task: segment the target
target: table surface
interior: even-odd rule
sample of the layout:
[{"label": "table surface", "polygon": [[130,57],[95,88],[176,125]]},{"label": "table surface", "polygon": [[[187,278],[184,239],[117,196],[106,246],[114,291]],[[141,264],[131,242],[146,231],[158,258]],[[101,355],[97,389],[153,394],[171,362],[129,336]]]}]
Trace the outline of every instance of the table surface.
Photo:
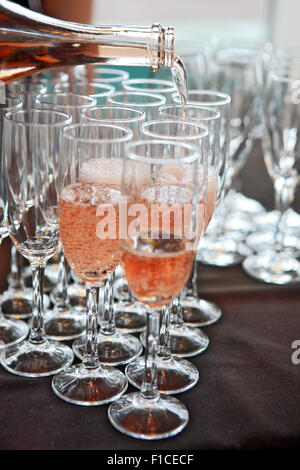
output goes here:
[{"label": "table surface", "polygon": [[[299,285],[281,287],[260,283],[248,277],[239,266],[227,268],[208,267],[199,264],[199,292],[205,298],[217,302],[223,311],[223,317],[218,323],[205,328],[211,342],[206,352],[190,360],[199,368],[200,378],[198,383],[192,390],[176,396],[186,404],[190,413],[190,421],[182,433],[170,439],[149,442],[133,439],[121,434],[110,425],[107,416],[107,406],[91,407],[82,407],[69,404],[57,398],[50,389],[51,378],[32,379],[17,377],[0,368],[0,449],[82,449],[137,450],[265,449],[270,448],[277,449],[297,447],[300,443],[300,402],[299,397],[300,365],[293,365],[291,358],[293,341],[300,339],[300,298]],[[267,209],[272,209],[273,192],[271,183],[265,171],[259,142],[257,142],[241,175],[243,193],[261,201]],[[0,252],[1,287],[3,288],[5,275],[9,261],[7,241]],[[300,208],[299,199],[295,205]]]}]

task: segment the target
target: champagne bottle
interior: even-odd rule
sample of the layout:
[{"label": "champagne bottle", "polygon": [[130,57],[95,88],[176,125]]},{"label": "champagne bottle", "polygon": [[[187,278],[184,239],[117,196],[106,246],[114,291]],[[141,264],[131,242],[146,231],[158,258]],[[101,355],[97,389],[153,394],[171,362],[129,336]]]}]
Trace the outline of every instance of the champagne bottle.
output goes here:
[{"label": "champagne bottle", "polygon": [[86,64],[90,63],[120,65],[149,66],[155,71],[161,66],[173,67],[176,58],[174,54],[174,31],[172,27],[164,28],[157,23],[150,27],[130,26],[99,26],[87,25],[69,22],[50,17],[30,10],[7,0],[0,0],[0,80],[4,83],[41,71],[60,66]]}]

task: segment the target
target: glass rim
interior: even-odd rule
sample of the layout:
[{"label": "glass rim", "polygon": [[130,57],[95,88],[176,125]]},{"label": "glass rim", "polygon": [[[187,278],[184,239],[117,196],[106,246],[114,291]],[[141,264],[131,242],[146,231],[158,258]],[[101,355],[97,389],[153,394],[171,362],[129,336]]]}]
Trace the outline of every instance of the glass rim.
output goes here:
[{"label": "glass rim", "polygon": [[167,99],[163,96],[158,94],[146,92],[132,91],[117,91],[108,97],[108,102],[112,103],[112,104],[116,103],[120,105],[126,106],[126,102],[114,100],[112,99],[120,96],[124,96],[128,95],[135,96],[140,96],[149,97],[158,100],[150,103],[145,102],[140,104],[135,102],[128,102],[128,107],[133,106],[131,107],[140,106],[148,107],[157,106],[161,106],[165,104]]},{"label": "glass rim", "polygon": [[[7,110],[11,110],[12,108],[18,110],[20,110],[21,109],[23,104],[21,99],[17,96],[19,95],[14,95],[7,93],[5,96],[5,103],[0,103],[0,110],[4,111]],[[16,104],[11,106],[7,106],[7,98],[11,100],[14,100],[18,102]]]},{"label": "glass rim", "polygon": [[[231,96],[225,92],[220,91],[216,90],[207,90],[190,89],[192,90],[188,90],[188,94],[193,93],[201,95],[208,95],[213,96],[217,98],[215,101],[208,101],[210,102],[202,101],[197,101],[189,100],[187,96],[187,106],[190,105],[200,105],[205,106],[206,104],[214,106],[218,106],[227,105],[231,103]],[[180,98],[177,92],[175,92],[172,96],[172,100],[176,103],[178,103]],[[178,96],[178,101],[177,99]]]},{"label": "glass rim", "polygon": [[[251,60],[247,62],[243,62],[246,64],[256,60],[257,59],[263,57],[263,56],[265,52],[258,48],[254,47],[240,47],[236,46],[234,47],[221,47],[216,53],[216,60],[218,60],[218,57],[224,57],[224,59],[230,58],[233,62],[237,61],[240,62],[239,58],[240,59],[243,59],[243,53],[245,57],[246,53],[251,59]],[[236,52],[236,56],[234,55]]]},{"label": "glass rim", "polygon": [[91,93],[88,95],[82,95],[79,93],[74,93],[83,96],[92,96],[92,97],[97,94],[98,95],[105,96],[109,94],[109,93],[113,93],[115,90],[115,88],[111,85],[99,82],[98,83],[94,81],[82,80],[83,81],[78,81],[75,83],[75,87],[77,85],[86,85],[87,87],[91,85],[91,86],[96,85],[98,87],[106,89],[106,91],[101,91],[98,93]]},{"label": "glass rim", "polygon": [[[87,142],[95,144],[100,143],[118,143],[127,142],[132,139],[133,134],[132,130],[124,126],[107,123],[95,124],[97,123],[74,123],[76,124],[71,124],[64,127],[62,131],[62,137],[79,142]],[[117,129],[123,131],[125,135],[123,137],[113,138],[96,138],[84,137],[72,135],[70,131],[74,129],[82,129],[90,127],[88,128],[94,128],[98,129],[102,127],[107,128],[113,129]]]},{"label": "glass rim", "polygon": [[[14,109],[9,111],[4,115],[4,119],[7,121],[17,125],[24,126],[33,127],[31,126],[40,127],[63,127],[72,122],[72,117],[68,114],[64,112],[51,109],[25,108],[27,109]],[[33,112],[36,114],[45,114],[45,113],[58,116],[65,117],[66,119],[59,122],[49,123],[27,122],[18,121],[13,119],[14,115],[21,114],[31,113]]]},{"label": "glass rim", "polygon": [[[42,91],[40,90],[46,90],[47,92],[47,88],[46,84],[41,81],[33,82],[35,81],[29,82],[20,81],[20,83],[11,82],[7,84],[8,86],[8,90],[12,89],[10,88],[14,88],[14,89],[17,94],[21,94],[32,93],[36,92],[36,94],[45,94],[40,92]],[[24,85],[30,89],[28,92],[28,89],[22,90],[22,89],[23,84]],[[37,91],[36,87],[37,88],[39,89]]]},{"label": "glass rim", "polygon": [[[50,92],[52,93],[39,94],[35,97],[35,101],[39,104],[41,104],[63,108],[80,108],[82,107],[96,105],[96,100],[93,98],[87,95],[80,94],[69,92]],[[58,97],[61,96],[70,96],[78,98],[82,98],[86,99],[87,102],[84,104],[61,104],[53,103],[41,100],[41,98],[50,97]]]},{"label": "glass rim", "polygon": [[[99,68],[101,67],[97,68],[95,65],[94,67],[94,71],[96,74],[96,78],[92,79],[94,80],[98,80],[100,84],[101,83],[116,83],[120,82],[129,78],[129,73],[120,69],[111,69],[107,67]],[[97,78],[97,73],[99,70],[99,74],[115,75],[115,77],[109,78]],[[79,76],[86,76],[83,74],[79,74]]]},{"label": "glass rim", "polygon": [[186,109],[196,109],[207,110],[211,112],[215,116],[208,116],[204,118],[194,118],[190,117],[186,118],[170,114],[166,114],[168,115],[164,118],[168,118],[173,119],[172,116],[176,117],[175,121],[176,119],[185,121],[188,120],[194,121],[192,120],[202,120],[209,121],[221,118],[221,114],[219,110],[215,108],[207,106],[199,105],[188,104],[184,106],[180,104],[167,104],[162,106],[161,106],[158,111],[161,116],[163,116],[162,111],[163,111],[169,108]]},{"label": "glass rim", "polygon": [[[147,121],[142,124],[141,131],[147,136],[153,137],[157,139],[166,139],[176,141],[183,141],[183,139],[187,139],[188,141],[193,140],[198,140],[208,136],[209,132],[208,127],[203,124],[198,123],[194,121],[183,120],[179,119],[162,119],[160,120],[158,119],[156,120]],[[154,133],[144,128],[146,128],[156,124],[168,124],[166,123],[172,124],[176,124],[174,123],[188,125],[194,127],[200,128],[203,132],[201,134],[183,137],[184,136],[175,136],[177,135],[171,136],[169,135],[165,136],[161,134]]]},{"label": "glass rim", "polygon": [[151,93],[152,88],[135,87],[134,85],[141,84],[157,85],[159,86],[155,89],[154,93],[171,93],[175,91],[176,91],[176,87],[172,81],[165,80],[159,79],[129,79],[124,81],[122,85],[126,91],[142,91]]},{"label": "glass rim", "polygon": [[[167,165],[174,165],[179,163],[192,163],[199,160],[199,147],[182,141],[169,140],[165,139],[154,139],[150,140],[141,140],[133,141],[125,145],[126,157],[129,158],[133,161],[137,161],[143,163]],[[183,157],[171,158],[159,158],[140,155],[136,152],[131,151],[131,149],[136,148],[143,145],[147,145],[154,146],[160,145],[164,146],[169,145],[175,147],[180,147],[190,151],[192,155]]]},{"label": "glass rim", "polygon": [[[135,107],[118,106],[98,105],[100,106],[90,107],[83,110],[82,110],[81,114],[82,116],[87,118],[91,121],[96,122],[128,122],[126,123],[137,122],[142,121],[146,116],[145,112],[139,109],[133,108]],[[86,115],[94,110],[99,110],[104,109],[115,109],[125,111],[132,111],[137,114],[139,114],[139,117],[126,118],[104,119],[99,118],[87,117]]]},{"label": "glass rim", "polygon": [[[299,86],[300,84],[300,61],[297,67],[293,66],[290,68],[284,66],[280,67],[280,66],[274,70],[270,70],[270,77],[273,79],[278,82],[288,83],[299,82]],[[294,72],[298,75],[294,76],[293,75],[289,76],[289,72]]]}]

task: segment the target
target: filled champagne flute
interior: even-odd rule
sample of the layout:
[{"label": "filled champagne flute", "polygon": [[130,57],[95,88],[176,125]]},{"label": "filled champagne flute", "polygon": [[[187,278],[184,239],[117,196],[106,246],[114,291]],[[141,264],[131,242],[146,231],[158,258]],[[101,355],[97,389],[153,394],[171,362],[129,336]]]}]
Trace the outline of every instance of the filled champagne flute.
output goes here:
[{"label": "filled champagne flute", "polygon": [[[119,276],[115,276],[115,280],[113,288],[114,294],[118,301],[115,305],[114,312],[116,325],[122,332],[129,333],[141,332],[145,329],[146,321],[146,314],[144,305],[137,301],[131,293],[126,280],[123,275]],[[120,125],[128,127],[133,131],[133,138],[140,139],[141,126],[145,120],[146,116],[145,112],[139,109],[122,106],[97,106],[82,111],[82,122],[107,123]]]},{"label": "filled champagne flute", "polygon": [[146,140],[128,144],[123,166],[122,189],[122,206],[125,213],[126,229],[120,240],[120,244],[123,268],[130,288],[136,298],[147,306],[147,329],[144,380],[140,391],[128,394],[114,402],[109,409],[108,415],[111,422],[118,430],[133,437],[144,439],[154,439],[167,438],[180,432],[188,423],[188,412],[183,403],[171,396],[160,395],[157,385],[156,355],[161,307],[166,306],[177,296],[188,278],[192,266],[198,234],[202,232],[204,222],[203,211],[197,210],[200,205],[197,196],[199,187],[198,172],[199,148],[186,143],[163,140]]},{"label": "filled champagne flute", "polygon": [[[175,142],[180,141],[199,146],[201,150],[199,157],[199,166],[198,171],[200,184],[201,200],[206,200],[205,209],[205,226],[213,211],[215,199],[215,192],[216,183],[212,186],[214,179],[207,177],[206,174],[209,170],[208,163],[208,155],[210,146],[209,133],[208,127],[202,124],[186,120],[181,120],[164,119],[145,122],[142,126],[142,133],[146,138],[171,140]],[[200,377],[197,368],[190,362],[184,359],[177,358],[172,355],[171,344],[172,339],[169,328],[169,324],[170,312],[168,308],[163,308],[161,315],[159,350],[157,360],[158,389],[163,393],[173,394],[182,392],[189,389],[195,385]],[[145,357],[140,357],[127,365],[125,373],[130,383],[140,388],[143,381]],[[206,176],[207,181],[207,190],[204,192],[203,178]],[[218,130],[219,121],[211,120]],[[189,330],[190,336],[195,335],[195,330]],[[201,332],[203,341],[207,337]],[[219,135],[212,135],[217,141]],[[212,115],[217,114],[212,109]],[[187,334],[187,329],[183,332]],[[212,132],[213,127],[210,126]]]},{"label": "filled champagne flute", "polygon": [[[127,379],[117,368],[101,366],[98,353],[97,325],[99,297],[99,288],[103,286],[120,262],[120,249],[118,239],[119,218],[118,207],[120,196],[120,185],[114,178],[114,170],[118,171],[124,152],[124,144],[132,138],[132,131],[125,127],[108,124],[94,124],[87,123],[71,125],[65,128],[62,134],[62,156],[59,167],[59,231],[62,245],[66,258],[74,272],[85,282],[87,303],[85,348],[82,363],[68,368],[55,376],[52,382],[52,388],[58,397],[71,403],[88,406],[99,405],[112,401],[122,394],[127,389]],[[106,178],[102,177],[105,172]]]}]

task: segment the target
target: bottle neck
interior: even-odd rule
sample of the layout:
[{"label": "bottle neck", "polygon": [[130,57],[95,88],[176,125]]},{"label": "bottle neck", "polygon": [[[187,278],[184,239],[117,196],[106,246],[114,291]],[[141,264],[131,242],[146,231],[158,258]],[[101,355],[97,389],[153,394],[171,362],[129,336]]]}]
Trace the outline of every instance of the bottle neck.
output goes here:
[{"label": "bottle neck", "polygon": [[170,27],[166,29],[156,23],[150,27],[122,26],[97,26],[74,23],[61,20],[38,13],[6,0],[0,0],[0,9],[2,16],[0,31],[5,41],[15,43],[22,42],[39,43],[41,47],[56,48],[56,45],[68,45],[70,56],[74,53],[69,62],[72,66],[78,63],[99,63],[123,65],[137,65],[148,66],[155,70],[162,66],[172,67],[174,59],[174,30]]}]

